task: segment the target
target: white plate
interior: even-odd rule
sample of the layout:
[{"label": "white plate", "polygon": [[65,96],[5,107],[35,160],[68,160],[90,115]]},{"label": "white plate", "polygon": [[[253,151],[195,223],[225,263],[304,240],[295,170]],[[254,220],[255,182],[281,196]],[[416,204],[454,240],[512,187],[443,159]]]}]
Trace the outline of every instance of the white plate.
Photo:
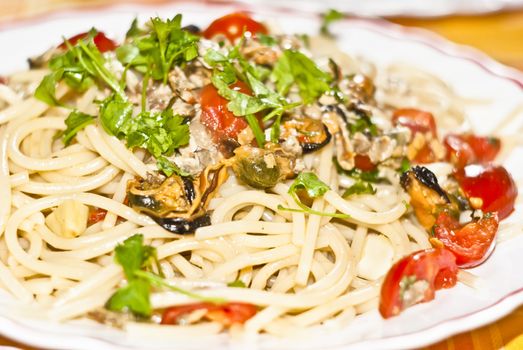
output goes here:
[{"label": "white plate", "polygon": [[[296,10],[312,12],[324,12],[329,9],[335,9],[342,12],[353,15],[367,17],[418,17],[429,18],[454,15],[479,15],[512,10],[523,8],[523,0],[341,0],[266,0],[237,0],[235,1],[249,5],[267,5],[282,8],[289,10]],[[209,3],[215,3],[224,4],[231,3],[231,0],[194,0]]]},{"label": "white plate", "polygon": [[518,8],[523,6],[523,0],[363,0],[324,0],[320,1],[314,0],[241,0],[242,2],[263,4],[310,11],[324,11],[330,8],[336,9],[343,12],[360,16],[379,17],[405,16],[418,17],[433,17],[453,15],[475,15],[508,10]]},{"label": "white plate", "polygon": [[[261,349],[288,348],[305,349],[309,348],[382,349],[420,347],[469,329],[475,328],[504,316],[523,302],[523,274],[519,271],[523,263],[523,235],[500,244],[486,263],[471,272],[481,276],[484,285],[479,291],[460,285],[453,289],[438,292],[435,301],[413,307],[397,317],[384,321],[375,311],[360,317],[345,329],[321,329],[293,339],[284,340],[262,335],[256,342],[247,345]],[[452,44],[436,36],[421,31],[404,28],[380,21],[348,20],[333,25],[333,31],[339,34],[340,46],[350,54],[363,56],[381,65],[397,62],[403,62],[435,74],[452,86],[461,97],[486,99],[491,102],[467,110],[476,131],[487,134],[503,117],[523,103],[523,75],[490,59],[477,51]],[[160,7],[116,7],[98,12],[81,12],[61,13],[36,22],[13,25],[0,32],[0,43],[3,53],[0,57],[0,75],[26,68],[26,58],[60,42],[62,36],[68,36],[87,30],[93,26],[105,31],[109,36],[122,37],[136,13],[142,21],[153,15],[168,17],[180,12],[184,13],[184,22],[204,25],[214,18],[235,9],[229,6],[178,3]],[[138,337],[94,324],[60,324],[34,319],[30,311],[20,312],[11,298],[0,295],[0,333],[29,344],[57,349],[119,349],[125,347],[149,348],[154,347],[199,348],[205,346],[221,349],[231,346],[243,349],[247,344],[230,342],[226,336],[211,339],[199,337],[190,343]],[[258,17],[279,21],[284,31],[316,34],[319,24],[317,17],[303,13],[292,13],[265,7],[251,7]],[[523,179],[523,149],[519,148],[508,159],[505,165],[517,180]],[[516,211],[506,222],[520,223],[523,208],[517,204]],[[523,124],[523,116],[519,116],[506,130],[514,130]]]}]

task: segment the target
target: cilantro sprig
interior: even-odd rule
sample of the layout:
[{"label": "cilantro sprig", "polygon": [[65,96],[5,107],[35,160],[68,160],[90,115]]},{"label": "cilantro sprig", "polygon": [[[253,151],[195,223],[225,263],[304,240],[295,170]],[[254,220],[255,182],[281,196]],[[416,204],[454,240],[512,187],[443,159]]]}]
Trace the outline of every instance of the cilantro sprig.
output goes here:
[{"label": "cilantro sprig", "polygon": [[179,115],[173,115],[173,111],[169,108],[160,112],[147,111],[134,115],[133,104],[126,100],[122,100],[118,95],[113,95],[102,101],[100,109],[100,120],[103,127],[108,134],[115,136],[126,141],[127,147],[131,148],[138,147],[145,148],[157,159],[163,155],[169,156],[173,154],[176,149],[189,143],[189,127],[184,117]]},{"label": "cilantro sprig", "polygon": [[165,288],[185,295],[192,298],[215,303],[224,303],[223,299],[205,297],[169,284],[165,279],[149,271],[153,266],[158,264],[156,248],[144,244],[142,234],[135,234],[124,241],[115,248],[115,261],[123,268],[125,277],[127,281],[127,285],[117,290],[109,299],[104,306],[110,310],[119,312],[128,311],[139,317],[149,317],[152,313],[152,307],[150,301],[150,295],[153,288]]},{"label": "cilantro sprig", "polygon": [[63,141],[66,147],[68,146],[77,133],[88,125],[94,123],[96,119],[96,116],[88,115],[90,114],[83,113],[77,110],[73,110],[68,116],[65,121],[66,127],[65,131],[60,135],[63,136]]},{"label": "cilantro sprig", "polygon": [[294,84],[298,86],[300,96],[305,104],[311,103],[323,94],[331,90],[332,77],[328,73],[324,72],[309,58],[299,51],[291,50],[285,50],[277,62],[271,75],[271,79],[275,82],[278,93],[282,95],[287,95],[290,89]]},{"label": "cilantro sprig", "polygon": [[315,215],[332,217],[346,219],[350,218],[350,215],[338,213],[327,213],[314,210],[309,207],[302,202],[299,197],[298,192],[304,191],[307,196],[312,199],[322,197],[326,192],[330,190],[329,186],[323,182],[312,172],[301,172],[296,178],[290,187],[288,192],[292,197],[301,210],[283,207],[279,204],[278,209],[287,211],[302,212]]},{"label": "cilantro sprig", "polygon": [[123,88],[114,75],[105,67],[106,61],[104,57],[93,42],[93,39],[97,32],[93,29],[89,33],[87,37],[78,41],[73,47],[67,40],[64,41],[67,47],[65,52],[52,58],[49,63],[50,73],[45,76],[35,91],[35,97],[40,100],[50,105],[62,105],[58,100],[56,96],[56,86],[58,82],[63,81],[75,91],[82,92],[91,86],[95,84],[108,87],[122,99],[126,98]]},{"label": "cilantro sprig", "polygon": [[344,14],[334,9],[329,9],[327,12],[322,15],[322,23],[320,29],[320,34],[328,36],[332,36],[332,34],[329,29],[329,27],[332,23],[340,20],[344,18]]},{"label": "cilantro sprig", "polygon": [[[236,117],[245,117],[257,141],[259,147],[263,147],[265,140],[265,135],[255,115],[257,113],[262,112],[266,113],[262,121],[275,120],[271,134],[271,141],[277,142],[281,117],[285,112],[294,108],[302,103],[290,103],[284,96],[268,87],[264,81],[268,76],[269,73],[266,68],[248,62],[241,54],[239,50],[240,43],[225,54],[216,50],[209,50],[204,57],[205,62],[215,69],[211,81],[218,91],[220,95],[229,101],[227,107]],[[245,82],[251,89],[253,95],[248,95],[230,87],[230,85],[239,80]]]},{"label": "cilantro sprig", "polygon": [[148,32],[140,31],[135,20],[127,34],[130,41],[116,50],[117,56],[122,63],[133,67],[144,74],[148,70],[151,76],[154,80],[161,81],[165,84],[167,81],[169,73],[173,67],[194,60],[198,55],[198,47],[199,37],[182,29],[181,25],[182,17],[180,13],[171,19],[163,20],[157,17],[151,19],[151,30]]}]

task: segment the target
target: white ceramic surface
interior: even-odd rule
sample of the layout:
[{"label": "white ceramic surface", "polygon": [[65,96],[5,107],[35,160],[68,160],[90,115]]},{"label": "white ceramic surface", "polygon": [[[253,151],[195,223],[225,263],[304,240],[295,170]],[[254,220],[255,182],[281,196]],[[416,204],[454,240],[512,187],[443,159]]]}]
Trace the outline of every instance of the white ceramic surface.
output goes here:
[{"label": "white ceramic surface", "polygon": [[[127,347],[144,348],[194,348],[211,347],[216,350],[230,347],[240,349],[249,348],[270,349],[283,348],[306,349],[312,348],[375,349],[387,349],[419,347],[496,320],[523,303],[523,274],[520,269],[523,264],[523,235],[499,244],[490,259],[472,272],[481,277],[483,287],[477,291],[460,284],[454,289],[437,292],[436,301],[412,307],[398,317],[384,321],[376,311],[363,315],[345,329],[320,328],[290,339],[278,339],[264,335],[249,343],[231,341],[225,336],[214,338],[199,337],[190,342],[175,340],[166,341],[156,337],[139,337],[92,323],[76,322],[61,324],[35,319],[32,308],[19,308],[11,298],[0,292],[0,333],[29,344],[56,349],[118,349]],[[338,35],[340,47],[350,54],[362,56],[379,65],[402,62],[435,74],[452,86],[461,97],[483,99],[489,102],[466,109],[476,131],[486,134],[499,123],[500,119],[523,103],[523,75],[490,59],[477,51],[452,44],[438,37],[421,31],[399,27],[382,21],[348,20],[337,23],[332,29]],[[231,11],[235,6],[189,4],[180,3],[161,7],[115,7],[95,12],[75,12],[61,13],[34,21],[9,25],[0,30],[0,47],[4,48],[0,57],[0,75],[26,68],[26,58],[61,42],[61,36],[69,36],[88,29],[94,26],[117,38],[123,36],[130,22],[135,15],[144,20],[153,15],[167,17],[179,12],[184,13],[184,22],[204,25],[217,16]],[[319,24],[317,17],[306,13],[291,12],[263,7],[250,6],[258,18],[278,21],[283,31],[316,34]],[[518,182],[523,178],[523,148],[519,147],[512,153],[505,164]],[[523,207],[518,204],[516,211],[503,225],[522,223]],[[523,125],[523,115],[506,128],[507,132]]]}]

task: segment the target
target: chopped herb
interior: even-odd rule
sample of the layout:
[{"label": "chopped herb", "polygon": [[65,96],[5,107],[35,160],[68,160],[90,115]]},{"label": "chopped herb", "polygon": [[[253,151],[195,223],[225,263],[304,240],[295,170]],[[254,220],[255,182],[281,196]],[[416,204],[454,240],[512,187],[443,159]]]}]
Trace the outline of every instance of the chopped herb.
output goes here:
[{"label": "chopped herb", "polygon": [[191,61],[198,56],[198,48],[199,36],[192,34],[181,27],[182,16],[178,14],[174,18],[164,21],[158,17],[152,18],[151,23],[152,30],[147,33],[140,31],[134,21],[127,35],[132,39],[130,43],[126,44],[124,49],[120,49],[119,56],[124,64],[129,64],[142,73],[146,71],[150,71],[150,76],[155,80],[161,81],[165,84],[172,67]]},{"label": "chopped herb", "polygon": [[147,317],[151,315],[152,311],[150,300],[150,294],[153,287],[166,288],[183,294],[193,298],[216,303],[220,303],[224,300],[217,298],[207,298],[171,285],[160,276],[148,271],[154,264],[158,265],[156,252],[156,248],[144,244],[142,234],[135,234],[124,241],[115,248],[115,262],[122,266],[127,281],[127,285],[117,290],[106,303],[105,307],[110,310],[117,311],[129,311],[138,316],[143,317]]},{"label": "chopped herb", "polygon": [[126,97],[124,91],[117,80],[113,75],[105,66],[106,61],[104,57],[93,42],[93,38],[97,32],[93,29],[89,34],[86,39],[79,40],[73,47],[67,40],[65,42],[68,48],[66,52],[57,56],[52,58],[49,63],[51,73],[44,77],[44,78],[35,91],[35,97],[48,104],[53,105],[60,105],[55,93],[56,84],[62,80],[70,87],[74,90],[80,92],[84,91],[91,86],[96,83],[100,85],[105,84],[124,100]]},{"label": "chopped herb", "polygon": [[270,46],[271,47],[277,45],[278,42],[276,38],[272,36],[261,33],[259,33],[258,32],[257,37],[260,43],[266,46]]},{"label": "chopped herb", "polygon": [[81,112],[77,110],[73,110],[65,120],[66,128],[63,134],[63,141],[66,146],[68,146],[77,133],[88,125],[94,123],[96,117]]},{"label": "chopped herb", "polygon": [[348,128],[351,134],[353,135],[358,132],[364,133],[368,133],[373,136],[377,136],[378,135],[378,131],[376,126],[371,120],[368,116],[362,113],[357,114],[361,117],[354,122],[355,123],[350,123],[348,124]]},{"label": "chopped herb", "polygon": [[312,102],[324,93],[331,90],[330,84],[332,80],[332,77],[318,68],[316,64],[309,58],[300,52],[293,50],[285,50],[277,62],[271,76],[276,85],[278,93],[282,95],[286,95],[294,83],[298,86],[300,96],[306,104]]},{"label": "chopped herb", "polygon": [[320,28],[320,32],[322,35],[333,36],[330,32],[329,27],[332,23],[340,20],[344,18],[344,14],[334,9],[330,9],[326,13],[322,15],[322,24]]},{"label": "chopped herb", "polygon": [[360,194],[374,194],[376,193],[376,189],[368,182],[358,179],[353,185],[346,189],[344,193],[343,192],[343,197],[345,198],[355,194],[357,195]]},{"label": "chopped herb", "polygon": [[147,149],[155,158],[165,155],[169,156],[173,154],[176,149],[189,143],[189,127],[186,122],[185,118],[179,115],[173,115],[172,109],[167,109],[161,112],[143,112],[133,117],[133,107],[131,103],[127,101],[123,101],[116,95],[112,95],[101,103],[100,114],[100,119],[103,127],[109,134],[125,140],[129,148],[140,147]]},{"label": "chopped herb", "polygon": [[398,170],[399,173],[401,174],[407,171],[411,168],[411,164],[408,158],[406,157],[404,157],[401,162],[400,166]]},{"label": "chopped herb", "polygon": [[126,33],[126,38],[131,38],[139,36],[144,34],[145,32],[144,30],[140,29],[138,22],[138,19],[135,17],[132,22],[130,27]]},{"label": "chopped herb", "polygon": [[236,280],[227,284],[228,287],[242,288],[246,288],[246,286],[244,282],[240,280]]},{"label": "chopped herb", "polygon": [[163,172],[168,178],[174,174],[175,174],[179,176],[186,177],[190,176],[190,174],[182,170],[173,162],[172,162],[165,157],[161,156],[157,158],[157,164],[158,170]]},{"label": "chopped herb", "polygon": [[303,172],[299,174],[290,187],[288,193],[292,196],[296,203],[302,210],[287,208],[280,205],[278,206],[278,210],[282,210],[294,212],[302,212],[322,216],[326,216],[340,218],[350,218],[350,216],[345,214],[320,212],[312,209],[302,203],[297,193],[299,191],[304,190],[309,198],[317,198],[323,196],[326,192],[330,190],[329,186],[320,180],[314,173],[308,172]]}]

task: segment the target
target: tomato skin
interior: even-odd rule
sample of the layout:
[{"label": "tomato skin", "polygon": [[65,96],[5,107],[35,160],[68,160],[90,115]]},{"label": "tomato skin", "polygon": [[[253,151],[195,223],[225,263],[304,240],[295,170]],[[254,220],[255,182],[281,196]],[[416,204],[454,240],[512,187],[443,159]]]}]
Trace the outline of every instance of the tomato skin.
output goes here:
[{"label": "tomato skin", "polygon": [[487,163],[494,160],[501,148],[501,141],[497,138],[491,137],[477,136],[473,134],[448,134],[444,140],[444,144],[447,150],[447,160],[455,164],[459,169],[469,164],[476,163],[486,164]]},{"label": "tomato skin", "polygon": [[[411,130],[413,137],[418,133],[425,134],[429,133],[433,138],[437,138],[437,132],[435,120],[432,114],[428,112],[413,108],[402,108],[394,111],[392,118],[393,125],[398,125],[406,127]],[[431,163],[437,160],[436,156],[429,145],[425,144],[418,152],[412,160],[416,163],[421,164]]]},{"label": "tomato skin", "polygon": [[429,132],[433,137],[437,137],[437,132],[435,120],[432,114],[428,112],[412,108],[401,108],[403,109],[398,109],[393,113],[392,122],[395,125],[399,125],[404,126],[408,128],[415,134],[420,132],[424,134]]},{"label": "tomato skin", "polygon": [[161,324],[177,324],[180,317],[197,310],[203,309],[207,310],[206,318],[219,322],[227,326],[238,323],[242,324],[257,313],[257,307],[254,305],[246,303],[232,302],[221,304],[216,304],[205,302],[198,303],[176,306],[168,308],[165,310],[162,316]]},{"label": "tomato skin", "polygon": [[515,183],[511,176],[503,166],[483,165],[474,164],[455,170],[454,175],[465,195],[469,198],[479,198],[483,201],[480,209],[484,212],[497,212],[499,220],[506,218],[513,210],[518,191]]},{"label": "tomato skin", "polygon": [[[243,117],[237,117],[227,108],[228,100],[220,96],[214,85],[210,84],[202,88],[201,97],[201,122],[210,132],[215,142],[219,142],[228,139],[232,139],[237,140],[237,135],[249,125]],[[250,89],[244,82],[238,81],[229,87],[246,94],[252,94]]]},{"label": "tomato skin", "polygon": [[206,39],[210,39],[219,34],[224,35],[230,42],[234,42],[237,39],[242,37],[244,31],[252,33],[254,36],[256,33],[269,34],[266,26],[261,23],[256,21],[244,12],[235,12],[216,19],[204,30],[203,35]]},{"label": "tomato skin", "polygon": [[89,213],[88,222],[88,226],[89,226],[96,223],[101,221],[104,220],[107,213],[107,210],[100,208],[93,208],[95,209],[90,209]]},{"label": "tomato skin", "polygon": [[459,267],[473,267],[479,265],[488,258],[489,254],[492,250],[498,227],[499,221],[496,213],[487,213],[481,219],[466,224],[462,227],[457,220],[444,211],[439,214],[433,229],[435,237],[441,241],[445,247],[451,251],[456,257],[456,262]]},{"label": "tomato skin", "polygon": [[[448,250],[444,248],[433,248],[415,252],[403,258],[394,264],[387,274],[381,288],[379,310],[382,317],[387,318],[397,315],[406,308],[417,303],[426,302],[434,299],[435,291],[442,288],[448,288],[452,287],[456,284],[458,269],[455,256]],[[405,304],[402,294],[402,284],[405,284],[406,278],[411,278],[419,282],[426,284],[426,287],[415,301],[410,304]]]},{"label": "tomato skin", "polygon": [[376,164],[372,163],[370,159],[367,155],[361,155],[357,154],[354,158],[355,166],[356,168],[361,170],[364,171],[371,171],[375,169],[376,168]]},{"label": "tomato skin", "polygon": [[[97,32],[93,39],[94,43],[100,52],[102,53],[110,51],[114,51],[118,46],[114,41],[106,37],[105,33],[101,32]],[[66,40],[70,43],[73,47],[78,41],[88,37],[89,33],[85,32],[76,35]],[[65,42],[58,46],[58,48],[63,49],[68,48]]]}]

